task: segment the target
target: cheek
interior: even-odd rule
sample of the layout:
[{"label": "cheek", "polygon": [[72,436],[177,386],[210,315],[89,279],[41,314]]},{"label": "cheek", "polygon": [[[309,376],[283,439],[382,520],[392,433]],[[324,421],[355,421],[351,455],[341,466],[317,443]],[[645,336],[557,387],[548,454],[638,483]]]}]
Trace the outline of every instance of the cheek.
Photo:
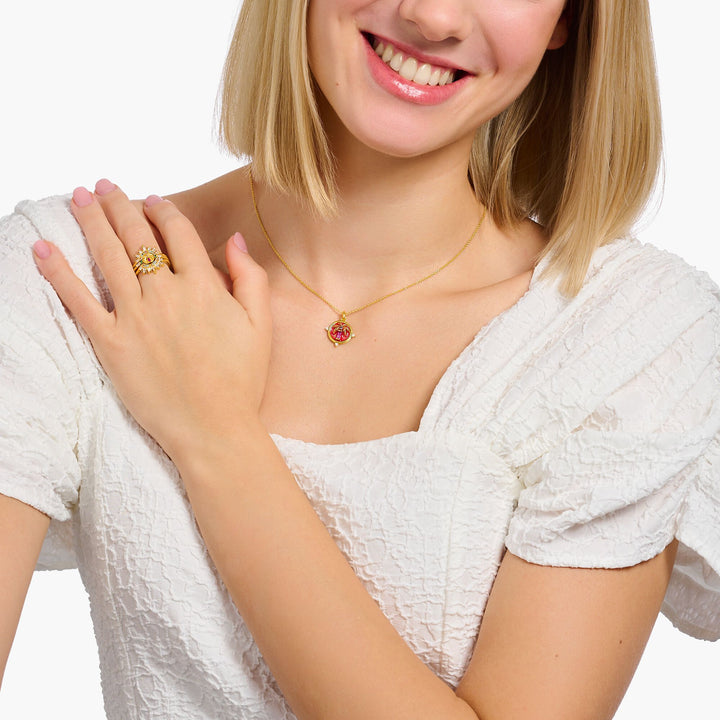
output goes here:
[{"label": "cheek", "polygon": [[[342,0],[310,0],[307,13],[307,23],[306,27],[308,60],[312,74],[319,80],[318,73],[332,79],[338,70],[342,59],[344,49],[341,43],[344,33],[352,22],[353,14],[358,1]],[[295,2],[300,0],[291,0]]]},{"label": "cheek", "polygon": [[331,39],[333,35],[328,32],[327,19],[327,13],[322,12],[327,4],[326,0],[317,3],[313,0],[310,4],[310,9],[307,20],[307,48],[308,62],[311,74],[317,83],[321,90],[327,90],[334,80],[333,73],[329,71],[333,68]]},{"label": "cheek", "polygon": [[558,13],[524,12],[498,19],[496,24],[489,36],[491,37],[493,62],[495,66],[492,70],[501,73],[523,75],[532,75],[542,60],[557,22]]},{"label": "cheek", "polygon": [[321,19],[325,15],[324,10],[325,0],[311,0],[308,7],[306,23],[307,51],[308,58],[311,68],[317,63],[321,45],[320,39],[323,35],[323,29],[321,23]]}]

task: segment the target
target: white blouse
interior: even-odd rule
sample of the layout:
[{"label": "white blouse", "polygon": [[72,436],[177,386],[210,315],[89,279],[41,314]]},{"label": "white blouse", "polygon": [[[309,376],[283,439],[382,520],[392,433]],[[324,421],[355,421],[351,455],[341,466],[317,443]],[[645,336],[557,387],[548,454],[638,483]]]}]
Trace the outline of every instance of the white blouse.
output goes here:
[{"label": "white blouse", "polygon": [[[567,300],[538,267],[527,295],[485,327],[443,374],[416,431],[354,444],[320,445],[275,436],[274,440],[318,514],[367,589],[408,644],[444,681],[456,685],[468,663],[486,602],[505,548],[531,562],[545,565],[612,568],[630,566],[655,556],[677,536],[681,544],[663,611],[682,631],[707,640],[720,638],[720,299],[712,280],[671,254],[625,239],[598,249],[580,295]],[[80,277],[107,303],[110,299],[65,196],[23,203],[0,226],[0,491],[34,506],[53,518],[39,566],[46,568],[78,567],[88,592],[100,655],[103,689],[108,720],[195,718],[276,720],[293,716],[209,559],[175,467],[122,406],[86,339],[35,267],[29,247],[41,236],[59,245]]]}]

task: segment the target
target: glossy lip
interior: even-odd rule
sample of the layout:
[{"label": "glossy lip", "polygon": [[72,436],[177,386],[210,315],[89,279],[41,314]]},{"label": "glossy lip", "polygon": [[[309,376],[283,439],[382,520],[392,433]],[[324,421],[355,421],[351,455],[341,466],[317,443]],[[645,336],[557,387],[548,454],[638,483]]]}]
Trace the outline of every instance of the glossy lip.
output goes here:
[{"label": "glossy lip", "polygon": [[[473,76],[469,74],[453,82],[443,86],[421,85],[403,78],[378,57],[366,36],[362,35],[369,67],[371,74],[378,85],[394,96],[415,104],[428,106],[441,104],[460,92],[464,86]],[[455,68],[447,66],[446,61],[429,59],[428,55],[416,54],[408,49],[407,54],[436,66],[454,70]],[[397,49],[402,53],[404,49],[398,44]],[[389,43],[395,45],[389,39]]]}]

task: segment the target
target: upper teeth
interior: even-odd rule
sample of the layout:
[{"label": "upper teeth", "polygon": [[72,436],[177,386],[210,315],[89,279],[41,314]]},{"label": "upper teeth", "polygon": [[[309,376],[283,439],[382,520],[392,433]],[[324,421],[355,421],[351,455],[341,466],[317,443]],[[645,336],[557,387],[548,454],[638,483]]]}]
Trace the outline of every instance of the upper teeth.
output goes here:
[{"label": "upper teeth", "polygon": [[377,55],[403,78],[421,85],[445,85],[454,81],[455,72],[451,70],[437,67],[420,61],[413,57],[395,50],[391,44],[375,39],[372,44]]}]

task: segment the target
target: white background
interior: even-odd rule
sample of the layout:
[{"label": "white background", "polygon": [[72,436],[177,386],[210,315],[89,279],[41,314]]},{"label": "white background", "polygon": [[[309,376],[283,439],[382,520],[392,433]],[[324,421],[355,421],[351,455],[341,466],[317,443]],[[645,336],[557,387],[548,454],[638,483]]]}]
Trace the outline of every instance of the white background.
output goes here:
[{"label": "white background", "polygon": [[[126,0],[116,3],[81,0],[28,0],[5,4],[0,13],[0,216],[9,213],[18,200],[68,192],[81,183],[89,186],[105,175],[136,197],[182,190],[234,168],[236,162],[220,154],[213,140],[213,107],[222,63],[239,3],[235,0],[214,0],[205,4],[187,0]],[[719,64],[717,58],[720,6],[707,0],[682,5],[670,0],[652,0],[665,122],[667,175],[662,210],[642,224],[640,237],[676,252],[720,281],[720,234],[716,218],[720,146],[716,100]],[[0,694],[0,717],[8,720],[46,718],[81,720],[103,718],[96,650],[89,620],[86,595],[75,572],[35,574]],[[616,717],[620,720],[718,719],[720,712],[717,684],[720,671],[720,646],[688,639],[660,619],[630,691]]]}]

